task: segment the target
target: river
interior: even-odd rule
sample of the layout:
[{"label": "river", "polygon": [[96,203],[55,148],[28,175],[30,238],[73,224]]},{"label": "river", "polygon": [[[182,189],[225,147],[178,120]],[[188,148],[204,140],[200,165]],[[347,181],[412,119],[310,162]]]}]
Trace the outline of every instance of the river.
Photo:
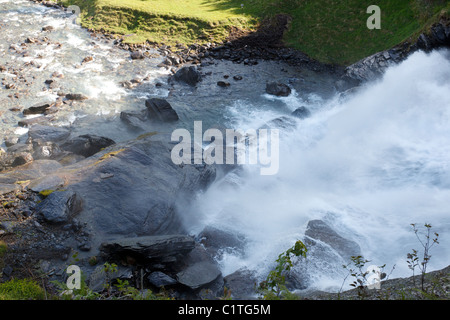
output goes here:
[{"label": "river", "polygon": [[[150,125],[146,130],[170,132],[176,128],[185,127],[191,129],[194,121],[203,121],[204,130],[211,127],[249,129],[256,129],[281,116],[288,116],[300,106],[306,106],[312,112],[308,119],[291,119],[295,125],[282,130],[280,138],[280,171],[274,176],[261,176],[257,166],[245,166],[221,177],[205,192],[199,195],[183,213],[192,233],[197,235],[206,225],[242,234],[248,240],[243,252],[226,251],[218,257],[224,276],[244,267],[266,274],[279,254],[303,237],[307,223],[314,218],[324,220],[343,236],[358,243],[364,256],[375,265],[386,265],[386,271],[394,268],[390,277],[400,277],[412,275],[406,263],[406,254],[421,247],[410,225],[430,223],[439,235],[439,244],[433,247],[429,270],[441,269],[449,264],[450,242],[450,53],[444,50],[426,54],[418,51],[400,65],[389,68],[383,78],[366,84],[355,93],[343,99],[335,90],[333,76],[264,61],[253,67],[234,64],[228,61],[211,61],[202,67],[204,73],[213,73],[194,88],[167,84],[169,70],[157,66],[165,59],[155,50],[148,50],[146,59],[132,60],[129,53],[113,45],[113,40],[93,37],[74,22],[71,15],[60,10],[41,6],[28,1],[0,0],[0,66],[7,67],[0,74],[4,84],[15,83],[14,89],[0,89],[0,135],[26,137],[27,129],[16,125],[24,116],[11,108],[23,109],[43,102],[54,102],[60,93],[81,93],[88,97],[86,101],[62,105],[50,121],[53,125],[70,127],[74,134],[89,133],[109,137],[118,142],[134,138],[139,134],[129,130],[119,118],[121,111],[142,110],[146,98],[154,96],[168,98],[181,117],[178,123],[162,127]],[[337,291],[346,275],[340,259],[316,267],[313,273],[313,287]],[[285,81],[295,90],[285,99],[264,93],[265,83],[273,78]],[[240,74],[244,79],[225,89],[216,86],[217,80]],[[123,87],[120,82],[138,79],[140,83],[134,90]],[[50,87],[44,82],[53,78],[57,84]],[[43,26],[53,26],[51,32],[42,31]],[[88,55],[94,60],[82,63]]]}]

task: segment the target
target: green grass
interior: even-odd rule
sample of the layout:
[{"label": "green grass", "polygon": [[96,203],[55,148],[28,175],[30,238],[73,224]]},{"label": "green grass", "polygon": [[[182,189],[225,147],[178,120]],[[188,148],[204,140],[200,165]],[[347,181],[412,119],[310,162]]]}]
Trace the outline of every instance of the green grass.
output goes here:
[{"label": "green grass", "polygon": [[[286,45],[297,49],[322,62],[347,65],[369,55],[389,48],[409,39],[413,40],[441,16],[448,16],[450,11],[450,0],[444,0],[258,0],[61,0],[65,5],[76,4],[82,8],[82,24],[87,27],[125,35],[126,42],[139,43],[147,41],[172,45],[176,43],[190,44],[194,43],[217,42],[224,40],[233,26],[253,31],[262,19],[272,17],[278,14],[289,14],[293,19],[284,40]],[[370,4],[376,4],[382,9],[382,30],[370,30],[365,26],[369,15],[365,11]]]}]

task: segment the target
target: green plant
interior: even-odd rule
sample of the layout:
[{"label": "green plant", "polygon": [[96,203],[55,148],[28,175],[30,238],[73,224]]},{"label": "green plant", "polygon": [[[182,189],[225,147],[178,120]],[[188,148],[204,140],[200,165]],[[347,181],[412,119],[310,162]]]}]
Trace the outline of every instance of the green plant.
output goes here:
[{"label": "green plant", "polygon": [[411,224],[411,225],[416,236],[423,248],[423,253],[422,260],[420,260],[418,251],[412,248],[412,252],[407,254],[407,259],[408,267],[413,271],[413,275],[414,287],[415,285],[415,270],[416,266],[421,272],[421,287],[422,291],[425,291],[424,285],[427,266],[431,258],[430,251],[435,244],[439,244],[438,240],[439,234],[435,232],[433,238],[431,232],[432,226],[429,224],[425,223],[424,226],[426,230],[424,235],[419,235],[419,230],[415,224]]},{"label": "green plant", "polygon": [[0,300],[41,300],[45,299],[45,293],[44,289],[39,286],[34,280],[30,279],[14,279],[0,284]]},{"label": "green plant", "polygon": [[258,289],[259,293],[263,296],[264,299],[292,299],[296,297],[290,293],[286,286],[286,275],[291,269],[294,265],[292,258],[295,257],[301,257],[306,258],[307,249],[302,241],[298,240],[294,245],[294,246],[279,255],[276,261],[276,266],[274,270],[270,271],[265,281],[261,282]]},{"label": "green plant", "polygon": [[[362,300],[368,296],[367,289],[375,287],[381,279],[386,277],[385,273],[383,272],[385,265],[374,267],[373,268],[369,267],[364,270],[364,268],[369,261],[361,256],[353,256],[349,259],[351,260],[347,265],[343,265],[343,268],[348,270],[347,276],[345,277],[338,295],[342,292],[343,285],[349,276],[351,276],[355,279],[350,284],[350,286],[357,289],[358,298]],[[372,283],[371,278],[376,277],[375,283]]]}]

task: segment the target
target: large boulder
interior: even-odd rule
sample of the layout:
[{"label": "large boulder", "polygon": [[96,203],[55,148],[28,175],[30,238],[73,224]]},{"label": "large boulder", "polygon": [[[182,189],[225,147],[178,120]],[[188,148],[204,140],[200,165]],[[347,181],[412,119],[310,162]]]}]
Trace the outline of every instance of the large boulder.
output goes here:
[{"label": "large boulder", "polygon": [[202,79],[201,75],[195,66],[191,66],[187,67],[184,67],[180,69],[175,73],[174,78],[176,81],[183,82],[189,85],[194,86]]},{"label": "large boulder", "polygon": [[[328,245],[337,252],[340,256],[346,260],[349,260],[351,256],[356,256],[361,255],[361,250],[359,245],[355,242],[351,240],[345,238],[340,235],[327,224],[321,220],[312,220],[308,222],[307,228],[305,232],[305,236],[309,237],[310,239],[317,240]],[[305,241],[308,242],[308,239]]]},{"label": "large boulder", "polygon": [[84,201],[83,210],[78,214],[77,219],[87,226],[87,231],[91,236],[93,250],[106,240],[134,236],[176,234],[185,233],[184,218],[180,212],[185,202],[189,201],[195,193],[209,185],[215,177],[215,168],[210,166],[178,166],[171,161],[171,150],[173,146],[170,141],[170,136],[162,135],[150,135],[140,139],[119,143],[105,149],[90,157],[71,165],[66,166],[53,173],[67,180],[64,189],[74,191],[82,197]]}]

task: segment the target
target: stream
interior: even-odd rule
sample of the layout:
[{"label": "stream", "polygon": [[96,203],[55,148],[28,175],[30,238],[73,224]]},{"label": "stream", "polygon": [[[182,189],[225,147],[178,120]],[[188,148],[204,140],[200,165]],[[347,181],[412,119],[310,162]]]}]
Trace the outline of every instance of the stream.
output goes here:
[{"label": "stream", "polygon": [[[132,60],[128,52],[114,45],[113,40],[91,36],[88,31],[73,23],[71,15],[61,10],[41,6],[25,0],[0,0],[0,60],[2,85],[0,91],[0,136],[25,138],[28,129],[17,124],[24,116],[19,110],[41,103],[53,102],[63,93],[81,93],[89,99],[61,105],[49,121],[52,125],[72,128],[72,135],[91,134],[108,137],[118,142],[134,139],[140,134],[130,129],[120,120],[120,112],[142,110],[148,97],[167,98],[180,117],[179,123],[163,125],[149,124],[145,131],[171,132],[177,128],[192,129],[194,121],[203,121],[203,128],[222,128],[257,129],[280,117],[287,117],[299,107],[306,106],[312,115],[305,119],[290,118],[293,125],[281,127],[279,172],[272,176],[261,176],[257,165],[249,165],[223,175],[206,191],[198,196],[183,213],[185,221],[189,221],[191,233],[197,234],[207,225],[242,235],[247,239],[244,251],[225,250],[218,258],[223,274],[228,275],[242,268],[257,270],[262,278],[272,266],[277,256],[303,237],[308,221],[315,219],[323,220],[344,237],[358,243],[365,258],[375,265],[385,264],[391,278],[411,276],[406,261],[406,254],[421,247],[410,225],[429,223],[439,235],[439,244],[432,248],[429,271],[440,269],[449,265],[450,247],[450,56],[448,49],[429,53],[417,52],[400,65],[389,68],[383,78],[366,84],[350,96],[343,97],[336,92],[334,76],[272,61],[262,61],[256,66],[237,65],[229,61],[204,60],[200,69],[204,78],[195,88],[180,84],[169,85],[170,70],[158,66],[165,58],[156,49],[146,51],[146,59]],[[343,261],[337,259],[315,266],[312,285],[323,290],[338,290],[346,274],[342,267]],[[287,97],[276,97],[265,93],[265,83],[276,80],[288,83],[293,92]],[[137,79],[138,85],[132,89],[124,87],[122,82]],[[217,87],[217,81],[226,79],[232,84],[227,88]],[[243,76],[241,81],[232,80],[235,75]],[[92,57],[92,61],[82,63],[86,57]],[[50,31],[42,31],[44,26],[51,26]],[[5,84],[14,84],[13,88],[6,89]],[[50,79],[54,80],[50,86],[45,82]]]}]

